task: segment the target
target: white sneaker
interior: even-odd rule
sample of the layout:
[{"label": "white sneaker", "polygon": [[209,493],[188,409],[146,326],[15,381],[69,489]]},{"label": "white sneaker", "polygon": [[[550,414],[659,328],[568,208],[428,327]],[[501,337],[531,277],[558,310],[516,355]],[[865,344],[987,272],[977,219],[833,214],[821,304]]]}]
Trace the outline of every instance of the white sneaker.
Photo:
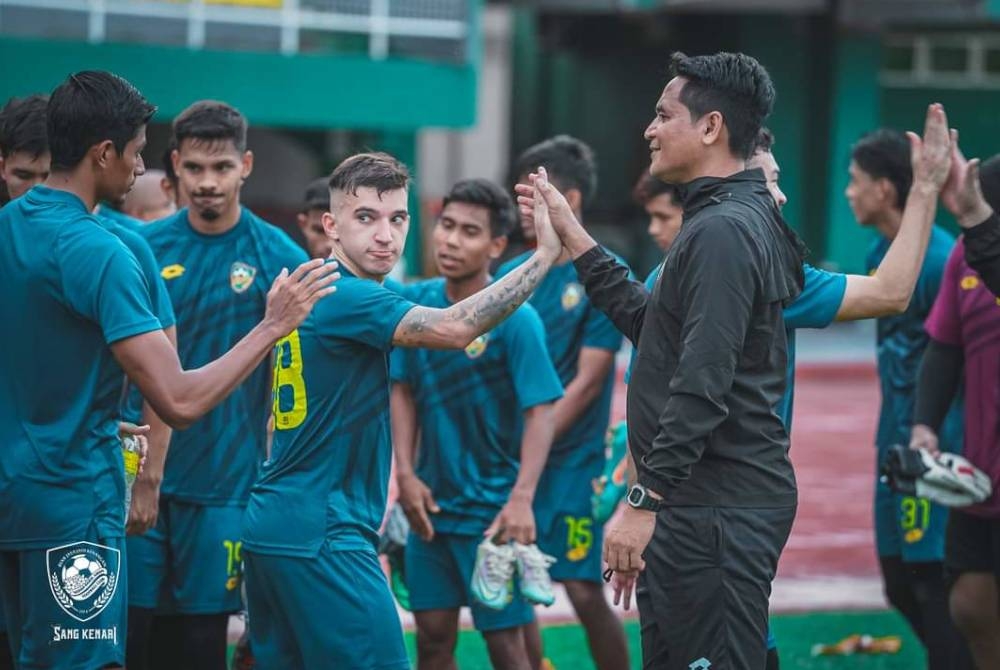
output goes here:
[{"label": "white sneaker", "polygon": [[491,539],[486,539],[478,546],[475,565],[470,588],[473,597],[483,605],[492,609],[502,610],[511,602],[513,594],[513,578],[515,567],[515,550],[510,544],[498,545],[494,544]]},{"label": "white sneaker", "polygon": [[520,577],[519,585],[521,593],[526,600],[533,603],[548,606],[552,605],[555,600],[551,578],[548,569],[555,563],[557,559],[542,552],[535,544],[525,545],[513,543],[517,566]]}]

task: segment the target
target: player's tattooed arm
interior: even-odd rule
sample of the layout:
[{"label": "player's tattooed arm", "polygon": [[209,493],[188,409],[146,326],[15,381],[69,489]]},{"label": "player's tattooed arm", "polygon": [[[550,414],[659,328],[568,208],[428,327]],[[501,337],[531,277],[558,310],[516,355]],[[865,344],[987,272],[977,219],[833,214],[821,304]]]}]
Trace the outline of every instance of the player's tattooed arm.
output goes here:
[{"label": "player's tattooed arm", "polygon": [[398,324],[393,337],[393,344],[400,346],[432,348],[463,348],[476,338],[496,326],[528,299],[562,251],[562,242],[553,227],[548,208],[538,188],[548,186],[544,176],[536,182],[533,201],[533,216],[538,247],[529,259],[508,275],[475,294],[446,309],[437,309],[418,306],[410,310]]},{"label": "player's tattooed arm", "polygon": [[517,269],[479,292],[446,309],[440,309],[418,306],[410,310],[398,324],[393,339],[393,344],[399,346],[433,348],[463,348],[480,335],[494,328],[522,304],[533,292],[551,266],[555,256],[540,249]]}]

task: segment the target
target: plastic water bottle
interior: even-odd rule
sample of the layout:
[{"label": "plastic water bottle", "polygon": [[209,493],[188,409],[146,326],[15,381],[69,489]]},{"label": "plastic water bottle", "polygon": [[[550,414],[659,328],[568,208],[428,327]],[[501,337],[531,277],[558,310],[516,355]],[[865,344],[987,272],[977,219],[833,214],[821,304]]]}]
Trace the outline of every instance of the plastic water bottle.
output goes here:
[{"label": "plastic water bottle", "polygon": [[127,521],[130,508],[132,493],[132,488],[138,474],[141,457],[141,446],[139,440],[133,436],[129,435],[124,435],[120,438],[123,458],[125,478],[125,504],[124,506],[126,522]]}]

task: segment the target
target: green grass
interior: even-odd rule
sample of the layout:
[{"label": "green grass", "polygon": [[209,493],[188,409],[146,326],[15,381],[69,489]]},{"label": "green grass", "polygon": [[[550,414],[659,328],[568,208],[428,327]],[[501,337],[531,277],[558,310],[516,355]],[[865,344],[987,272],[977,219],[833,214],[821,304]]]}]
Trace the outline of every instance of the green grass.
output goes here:
[{"label": "green grass", "polygon": [[[924,651],[901,617],[890,611],[830,612],[774,616],[772,622],[780,653],[782,670],[911,670],[926,666]],[[593,670],[582,628],[575,624],[543,626],[542,635],[546,655],[558,670]],[[809,652],[815,643],[834,643],[853,633],[863,633],[875,636],[898,635],[904,639],[900,653],[892,655],[812,658]],[[464,630],[460,632],[456,655],[460,670],[491,670],[486,650],[480,634],[470,630]],[[637,622],[629,621],[625,624],[632,656],[632,668],[640,669],[639,648],[639,630]],[[406,633],[406,643],[411,659],[415,659],[415,639],[413,633]]]}]

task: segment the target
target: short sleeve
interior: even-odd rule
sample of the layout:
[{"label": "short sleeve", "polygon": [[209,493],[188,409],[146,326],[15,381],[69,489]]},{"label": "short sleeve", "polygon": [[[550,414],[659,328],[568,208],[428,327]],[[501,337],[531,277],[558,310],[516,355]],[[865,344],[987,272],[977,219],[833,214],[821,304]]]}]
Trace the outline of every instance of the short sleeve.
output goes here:
[{"label": "short sleeve", "polygon": [[412,363],[411,358],[414,354],[414,350],[409,348],[397,347],[392,350],[389,357],[390,367],[390,377],[391,381],[399,383],[410,383],[410,376],[409,372],[412,367]]},{"label": "short sleeve", "polygon": [[930,337],[942,343],[954,346],[959,346],[963,345],[961,327],[959,296],[964,252],[964,246],[960,240],[953,248],[945,266],[943,275],[936,299],[925,322],[925,328]]},{"label": "short sleeve", "polygon": [[147,282],[151,304],[155,315],[164,329],[168,328],[176,324],[176,318],[165,282],[160,274],[160,270],[154,254],[148,243],[141,235],[123,227],[122,238],[134,255]]},{"label": "short sleeve", "polygon": [[825,328],[833,322],[841,306],[846,289],[846,275],[839,273],[833,273],[805,264],[804,269],[804,285],[801,294],[783,311],[786,328],[794,329],[803,328]]},{"label": "short sleeve", "polygon": [[337,282],[337,291],[323,299],[323,307],[319,317],[320,337],[343,338],[366,344],[387,352],[391,349],[395,330],[402,318],[416,305],[373,280],[347,276]]},{"label": "short sleeve", "polygon": [[513,382],[521,410],[557,400],[563,395],[563,388],[549,354],[546,344],[544,326],[536,311],[529,305],[525,303],[517,310],[503,326],[508,353],[507,360],[508,369]]},{"label": "short sleeve", "polygon": [[162,329],[160,322],[155,317],[146,280],[135,257],[119,239],[93,221],[78,221],[66,226],[57,241],[62,288],[70,307],[84,317],[100,325],[106,343],[110,344],[140,334]]}]

